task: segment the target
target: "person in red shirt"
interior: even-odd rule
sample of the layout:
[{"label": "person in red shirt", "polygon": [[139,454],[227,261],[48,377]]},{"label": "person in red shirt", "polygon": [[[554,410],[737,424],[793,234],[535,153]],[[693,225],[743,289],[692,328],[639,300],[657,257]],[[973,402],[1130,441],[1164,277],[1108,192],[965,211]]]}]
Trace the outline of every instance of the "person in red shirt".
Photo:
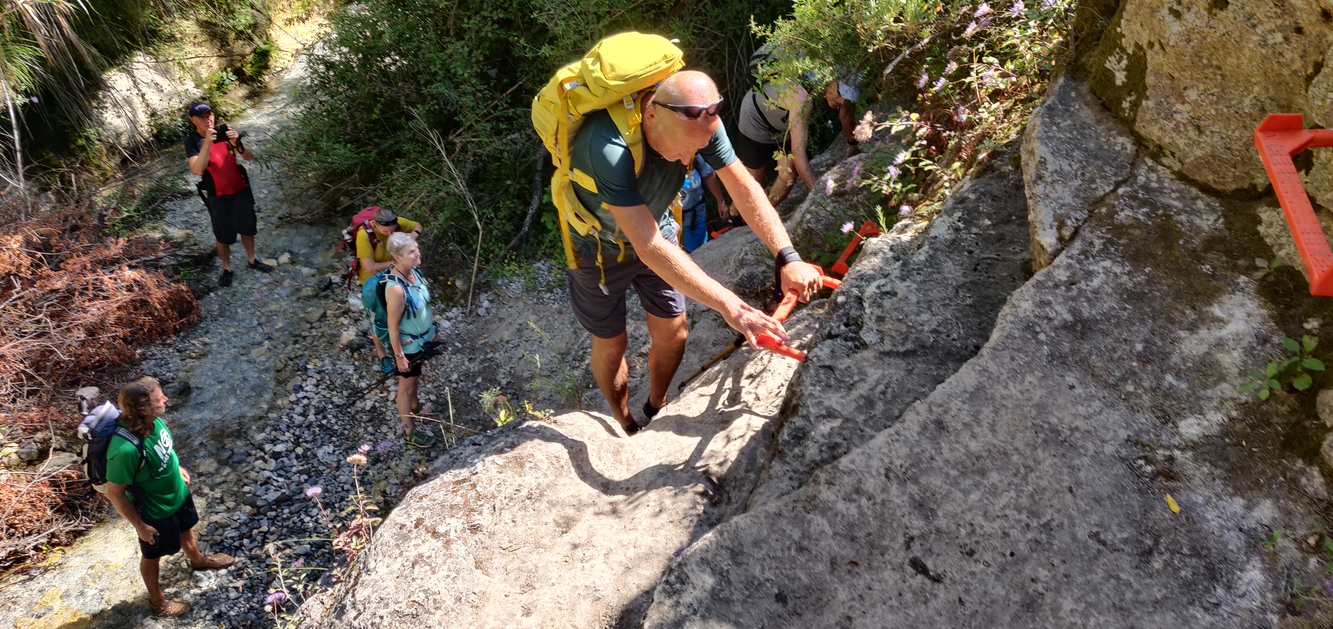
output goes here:
[{"label": "person in red shirt", "polygon": [[210,105],[205,102],[195,102],[186,110],[194,129],[185,141],[188,167],[195,175],[211,177],[215,191],[207,197],[207,205],[216,242],[216,250],[224,269],[218,281],[219,288],[230,286],[233,278],[230,262],[230,246],[235,243],[239,235],[246,253],[249,268],[265,273],[271,272],[273,268],[256,258],[254,240],[257,230],[254,197],[236,159],[237,155],[248,162],[254,159],[253,152],[240,141],[238,130],[227,128],[225,141],[219,141],[214,125],[215,117]]}]

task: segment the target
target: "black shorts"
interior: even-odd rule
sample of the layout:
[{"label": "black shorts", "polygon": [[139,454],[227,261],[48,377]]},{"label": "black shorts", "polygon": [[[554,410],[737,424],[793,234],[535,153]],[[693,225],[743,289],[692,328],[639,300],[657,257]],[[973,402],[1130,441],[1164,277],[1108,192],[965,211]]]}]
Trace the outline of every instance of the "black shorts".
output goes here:
[{"label": "black shorts", "polygon": [[198,523],[199,519],[197,511],[191,495],[187,495],[185,501],[177,511],[166,518],[159,520],[144,519],[145,523],[157,530],[158,534],[154,544],[148,544],[139,539],[142,556],[147,559],[157,559],[175,554],[181,550],[181,536]]},{"label": "black shorts", "polygon": [[583,255],[578,269],[568,269],[570,299],[576,320],[595,337],[607,339],[616,337],[626,331],[626,292],[632,285],[645,310],[651,315],[661,318],[673,318],[685,314],[685,296],[663,280],[636,256],[623,263],[616,262],[614,258],[604,259],[606,283],[609,294],[604,294],[600,288],[601,276],[594,256]]},{"label": "black shorts", "polygon": [[251,190],[248,186],[233,195],[209,197],[208,209],[215,238],[218,243],[229,245],[237,242],[237,236],[253,236],[257,234],[257,220],[255,212],[255,201]]},{"label": "black shorts", "polygon": [[422,365],[424,362],[422,358],[423,351],[405,354],[409,364],[409,369],[407,372],[399,371],[395,371],[400,378],[412,378],[419,377],[422,372]]},{"label": "black shorts", "polygon": [[[755,141],[738,130],[729,136],[734,152],[746,168],[753,169],[763,168],[766,172],[777,165],[774,155],[779,149],[778,144]],[[782,147],[783,151],[790,152],[790,141],[788,136]]]}]

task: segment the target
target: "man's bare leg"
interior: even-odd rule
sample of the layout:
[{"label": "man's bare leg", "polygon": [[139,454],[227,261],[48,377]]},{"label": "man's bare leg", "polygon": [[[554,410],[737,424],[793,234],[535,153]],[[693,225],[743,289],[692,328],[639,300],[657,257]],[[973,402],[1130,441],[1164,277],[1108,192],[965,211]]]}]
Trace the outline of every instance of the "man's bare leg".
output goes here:
[{"label": "man's bare leg", "polygon": [[230,259],[230,245],[218,242],[216,244],[216,251],[225,272],[231,270]]},{"label": "man's bare leg", "polygon": [[622,428],[631,427],[635,422],[628,406],[628,369],[624,357],[628,341],[627,332],[623,332],[617,336],[609,339],[592,336],[591,366],[595,380],[611,408],[613,415]]},{"label": "man's bare leg", "polygon": [[165,602],[165,598],[160,588],[160,559],[153,559],[141,558],[140,565],[141,575],[149,593],[149,603],[155,608],[161,608]]},{"label": "man's bare leg", "polygon": [[193,567],[205,564],[207,560],[203,553],[199,549],[194,535],[192,529],[189,529],[180,535],[181,547]]},{"label": "man's bare leg", "polygon": [[669,386],[681,362],[689,333],[684,314],[671,318],[662,318],[647,314],[647,321],[651,342],[648,363],[651,385],[648,403],[656,409],[665,406]]},{"label": "man's bare leg", "polygon": [[241,236],[240,238],[247,257],[247,262],[253,263],[256,258],[254,240],[254,236]]}]

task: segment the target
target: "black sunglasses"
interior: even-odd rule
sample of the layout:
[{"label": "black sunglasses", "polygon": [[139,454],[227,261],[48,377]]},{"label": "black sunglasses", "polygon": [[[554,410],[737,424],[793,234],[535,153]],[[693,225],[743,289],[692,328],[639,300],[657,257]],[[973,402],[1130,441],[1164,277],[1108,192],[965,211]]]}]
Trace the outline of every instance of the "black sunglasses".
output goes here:
[{"label": "black sunglasses", "polygon": [[692,105],[679,105],[663,103],[654,100],[653,103],[674,112],[680,119],[693,121],[697,120],[704,115],[712,116],[716,116],[723,98],[719,98],[719,100],[709,105],[702,106]]}]

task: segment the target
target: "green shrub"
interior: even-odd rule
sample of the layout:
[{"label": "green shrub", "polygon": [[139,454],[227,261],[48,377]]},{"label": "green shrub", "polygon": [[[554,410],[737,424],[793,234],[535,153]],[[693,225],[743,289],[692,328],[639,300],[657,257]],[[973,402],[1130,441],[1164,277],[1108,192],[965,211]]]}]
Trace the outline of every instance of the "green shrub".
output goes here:
[{"label": "green shrub", "polygon": [[[530,181],[540,143],[530,124],[530,101],[558,66],[578,58],[601,36],[632,29],[679,38],[690,65],[711,72],[722,84],[742,71],[753,43],[748,32],[752,11],[758,20],[775,18],[782,3],[771,0],[754,5],[733,0],[716,3],[680,3],[652,0],[632,5],[610,0],[571,3],[558,0],[499,2],[492,0],[371,0],[341,9],[330,16],[331,33],[308,60],[309,76],[299,95],[300,119],[276,141],[276,161],[291,169],[289,180],[326,193],[327,204],[347,215],[372,203],[392,207],[403,215],[427,222],[423,252],[434,271],[454,277],[471,264],[478,230],[457,186],[442,182],[440,155],[420,128],[433,129],[442,140],[478,209],[484,232],[480,265],[485,268],[520,228],[527,210]],[[523,253],[553,256],[559,248],[548,200]]]},{"label": "green shrub", "polygon": [[863,118],[857,133],[864,136],[877,129],[889,129],[909,142],[908,150],[875,157],[856,177],[856,183],[879,191],[889,218],[933,215],[958,181],[1018,135],[1065,53],[1066,38],[1075,13],[1073,0],[1033,0],[1030,6],[1021,0],[993,8],[984,3],[913,0],[887,4],[871,0],[836,1],[798,0],[791,16],[758,31],[776,45],[802,53],[768,63],[763,70],[771,80],[804,82],[809,90],[820,89],[829,79],[846,77],[853,69],[861,78],[863,100],[881,96],[892,113],[887,119]]}]

